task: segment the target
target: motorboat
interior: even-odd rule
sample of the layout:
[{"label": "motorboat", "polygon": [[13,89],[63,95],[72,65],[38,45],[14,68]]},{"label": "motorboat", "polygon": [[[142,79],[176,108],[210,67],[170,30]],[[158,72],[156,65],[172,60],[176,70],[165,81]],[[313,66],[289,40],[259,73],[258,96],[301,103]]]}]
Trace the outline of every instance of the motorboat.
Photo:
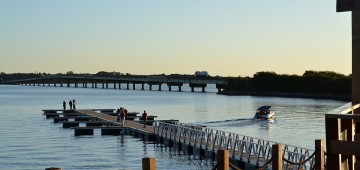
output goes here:
[{"label": "motorboat", "polygon": [[271,106],[263,106],[259,107],[256,111],[256,114],[255,114],[254,118],[259,119],[269,119],[273,117],[274,117],[275,113],[275,112],[270,110]]}]

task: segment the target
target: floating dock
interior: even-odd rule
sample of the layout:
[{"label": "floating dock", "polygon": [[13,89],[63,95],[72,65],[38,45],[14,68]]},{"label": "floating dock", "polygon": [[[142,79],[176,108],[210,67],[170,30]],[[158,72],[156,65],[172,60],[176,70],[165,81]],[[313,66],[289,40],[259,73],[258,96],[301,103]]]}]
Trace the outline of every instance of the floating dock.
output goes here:
[{"label": "floating dock", "polygon": [[[94,135],[94,129],[100,129],[102,135],[132,135],[147,141],[153,141],[164,144],[170,147],[177,147],[181,150],[186,150],[190,154],[198,154],[202,157],[211,157],[213,160],[218,150],[225,149],[230,151],[229,159],[231,163],[242,169],[254,169],[266,166],[272,159],[272,145],[277,143],[260,139],[222,131],[201,126],[181,123],[177,120],[155,120],[156,116],[149,115],[146,128],[142,123],[141,117],[138,112],[129,112],[124,126],[120,126],[120,122],[116,122],[115,109],[79,109],[77,110],[43,110],[45,117],[54,119],[54,123],[62,123],[64,128],[70,128],[74,130],[74,136],[90,135]],[[302,169],[307,170],[315,167],[315,151],[304,148],[282,144],[283,157],[284,161],[283,165],[289,169]],[[80,124],[85,124],[85,127],[80,127]],[[301,164],[296,164],[296,162],[301,162]]]}]

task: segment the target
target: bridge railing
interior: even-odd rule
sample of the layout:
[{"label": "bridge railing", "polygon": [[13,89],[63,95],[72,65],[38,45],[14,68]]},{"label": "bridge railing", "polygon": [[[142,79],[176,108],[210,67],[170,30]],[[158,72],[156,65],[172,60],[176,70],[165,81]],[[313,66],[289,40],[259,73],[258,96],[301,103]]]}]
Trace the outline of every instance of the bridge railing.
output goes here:
[{"label": "bridge railing", "polygon": [[224,85],[228,83],[227,82],[224,78],[208,77],[204,78],[204,77],[181,77],[151,76],[135,76],[137,75],[131,76],[125,76],[109,77],[105,77],[90,75],[85,75],[81,76],[75,75],[50,75],[48,76],[43,76],[45,77],[27,79],[8,81],[4,83],[12,83],[33,82],[37,81],[36,82],[40,81],[65,79],[70,80],[76,80],[97,81],[112,81],[116,82],[117,81],[138,82],[143,82],[172,83],[184,83],[205,84],[220,84]]},{"label": "bridge railing", "polygon": [[[230,157],[241,161],[250,163],[254,165],[261,166],[263,165],[271,159],[272,145],[276,144],[276,142],[269,141],[252,137],[237,134],[200,126],[196,126],[189,124],[180,123],[176,124],[170,124],[162,122],[155,122],[154,125],[155,126],[154,130],[156,135],[163,138],[202,149],[215,152],[220,149],[228,149],[230,152]],[[300,165],[291,165],[283,160],[285,167],[291,167],[295,169],[305,169],[305,170],[313,168],[315,163],[315,158],[311,157],[314,152],[314,150],[283,144],[283,157],[292,162],[301,162],[310,158],[310,160]]]}]

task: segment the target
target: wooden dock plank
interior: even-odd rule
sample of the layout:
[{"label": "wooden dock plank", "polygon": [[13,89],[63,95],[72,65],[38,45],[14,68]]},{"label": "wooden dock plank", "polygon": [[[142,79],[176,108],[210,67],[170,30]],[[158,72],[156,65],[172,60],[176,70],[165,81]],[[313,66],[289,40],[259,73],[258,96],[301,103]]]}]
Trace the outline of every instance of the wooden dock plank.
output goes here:
[{"label": "wooden dock plank", "polygon": [[[108,121],[118,125],[121,125],[119,124],[121,123],[116,121],[116,116],[112,116],[107,114],[95,112],[90,110],[77,110],[77,112],[88,115],[89,116],[95,117],[101,120]],[[150,126],[143,127],[144,125],[139,123],[127,120],[125,120],[125,127],[128,127],[139,130],[139,131],[143,131],[147,133],[154,133],[154,127]]]}]

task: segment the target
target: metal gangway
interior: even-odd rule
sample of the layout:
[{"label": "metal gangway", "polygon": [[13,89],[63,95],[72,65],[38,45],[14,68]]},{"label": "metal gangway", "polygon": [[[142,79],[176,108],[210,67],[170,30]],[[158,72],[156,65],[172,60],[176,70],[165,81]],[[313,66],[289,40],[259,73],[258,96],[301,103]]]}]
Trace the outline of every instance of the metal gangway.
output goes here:
[{"label": "metal gangway", "polygon": [[[278,143],[276,142],[270,141],[228,132],[195,125],[182,123],[179,122],[172,124],[161,122],[154,122],[154,132],[156,136],[163,138],[163,139],[198,148],[199,149],[216,153],[220,149],[224,149],[229,150],[229,157],[233,159],[251,164],[260,167],[267,165],[272,161],[272,145]],[[305,148],[282,144],[283,160],[284,169],[299,169],[310,170],[314,168],[315,164],[315,151]]]}]

